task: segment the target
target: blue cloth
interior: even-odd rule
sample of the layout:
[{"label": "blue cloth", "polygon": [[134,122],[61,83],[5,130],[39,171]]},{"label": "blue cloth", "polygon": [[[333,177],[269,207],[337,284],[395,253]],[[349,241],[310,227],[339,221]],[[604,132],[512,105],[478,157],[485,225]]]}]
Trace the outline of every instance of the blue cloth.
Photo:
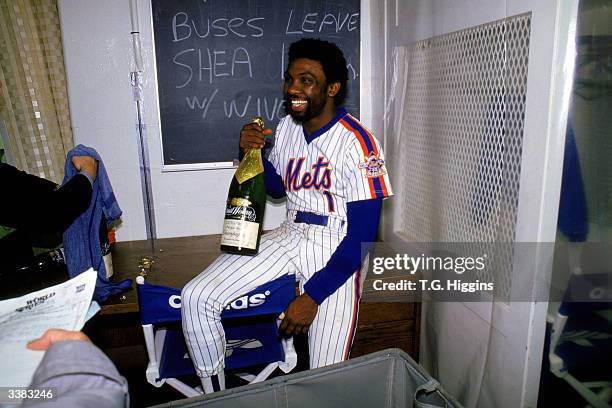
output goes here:
[{"label": "blue cloth", "polygon": [[368,200],[351,202],[347,203],[347,233],[328,262],[325,267],[315,273],[304,286],[305,291],[319,305],[330,295],[346,282],[360,267],[366,251],[362,252],[362,242],[365,250],[369,251],[371,244],[376,239],[382,205],[382,198]]},{"label": "blue cloth", "polygon": [[566,135],[561,191],[558,218],[558,227],[570,242],[582,242],[586,240],[588,233],[588,218],[586,197],[584,189],[578,152],[576,145],[573,129],[571,123],[568,123]]},{"label": "blue cloth", "polygon": [[99,302],[103,302],[111,295],[120,293],[130,287],[132,282],[129,278],[116,284],[108,281],[101,251],[99,232],[103,213],[109,223],[118,219],[122,213],[114,194],[102,160],[96,150],[79,144],[68,153],[65,168],[64,184],[79,172],[72,164],[72,156],[90,156],[98,160],[98,172],[96,180],[94,181],[91,202],[87,210],[78,217],[68,228],[64,233],[63,237],[66,260],[69,275],[71,278],[83,272],[91,267],[99,273],[94,294],[94,299]]}]

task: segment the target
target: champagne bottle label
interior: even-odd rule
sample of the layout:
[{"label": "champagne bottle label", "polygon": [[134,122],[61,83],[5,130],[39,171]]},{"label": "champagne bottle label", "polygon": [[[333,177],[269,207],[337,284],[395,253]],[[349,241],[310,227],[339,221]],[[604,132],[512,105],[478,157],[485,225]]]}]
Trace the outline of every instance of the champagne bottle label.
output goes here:
[{"label": "champagne bottle label", "polygon": [[221,245],[242,248],[255,249],[257,246],[257,241],[259,230],[259,223],[256,222],[256,212],[254,208],[248,205],[241,205],[245,202],[250,204],[247,200],[235,198],[231,200],[226,209]]},{"label": "champagne bottle label", "polygon": [[113,274],[113,269],[111,249],[108,232],[106,217],[103,215],[101,220],[99,234],[101,255],[102,255],[106,273],[106,278],[109,279]]},{"label": "champagne bottle label", "polygon": [[105,267],[106,273],[106,278],[109,279],[113,276],[114,270],[113,271],[112,255],[109,248],[108,253],[104,254],[102,256]]}]

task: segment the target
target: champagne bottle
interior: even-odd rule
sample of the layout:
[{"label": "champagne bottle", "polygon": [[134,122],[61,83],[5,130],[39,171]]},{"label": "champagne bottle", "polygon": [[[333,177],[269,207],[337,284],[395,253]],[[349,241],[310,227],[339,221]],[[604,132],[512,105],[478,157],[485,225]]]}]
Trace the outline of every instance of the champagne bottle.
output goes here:
[{"label": "champagne bottle", "polygon": [[[264,171],[261,153],[261,149],[249,149],[240,163],[230,185],[227,201],[221,246],[221,250],[242,255],[256,255],[258,252],[266,200],[265,182]],[[255,117],[253,121],[263,129],[264,125],[263,118]]]},{"label": "champagne bottle", "polygon": [[99,235],[101,252],[106,272],[106,278],[109,279],[113,276],[113,269],[111,248],[111,244],[109,238],[109,233],[106,218],[103,213],[102,218],[100,225]]}]

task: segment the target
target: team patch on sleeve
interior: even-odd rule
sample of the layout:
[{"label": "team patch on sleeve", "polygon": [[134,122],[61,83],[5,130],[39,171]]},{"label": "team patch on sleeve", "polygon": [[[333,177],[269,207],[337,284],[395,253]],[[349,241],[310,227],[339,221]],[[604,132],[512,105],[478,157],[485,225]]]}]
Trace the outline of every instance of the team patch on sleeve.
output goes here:
[{"label": "team patch on sleeve", "polygon": [[339,121],[345,128],[354,135],[357,142],[354,146],[354,151],[353,160],[351,160],[351,169],[358,185],[360,178],[367,192],[364,197],[362,194],[356,194],[355,199],[383,198],[393,194],[387,187],[388,177],[383,154],[379,148],[376,139],[358,122],[348,114]]},{"label": "team patch on sleeve", "polygon": [[387,174],[387,173],[384,167],[385,161],[372,151],[368,156],[364,158],[364,162],[358,164],[359,169],[365,170],[364,177],[369,178],[375,178]]}]

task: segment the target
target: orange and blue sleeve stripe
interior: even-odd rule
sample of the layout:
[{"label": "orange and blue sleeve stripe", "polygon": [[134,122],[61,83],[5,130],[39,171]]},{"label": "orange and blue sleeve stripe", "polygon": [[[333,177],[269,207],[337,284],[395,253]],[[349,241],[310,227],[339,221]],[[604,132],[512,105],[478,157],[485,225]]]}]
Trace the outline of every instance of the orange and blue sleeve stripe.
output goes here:
[{"label": "orange and blue sleeve stripe", "polygon": [[[371,134],[358,122],[350,115],[348,114],[339,120],[344,127],[353,133],[357,139],[361,147],[364,158],[364,160],[372,153],[378,155],[379,153],[375,142]],[[383,176],[368,178],[370,193],[372,198],[384,198],[388,196],[388,190]]]}]

